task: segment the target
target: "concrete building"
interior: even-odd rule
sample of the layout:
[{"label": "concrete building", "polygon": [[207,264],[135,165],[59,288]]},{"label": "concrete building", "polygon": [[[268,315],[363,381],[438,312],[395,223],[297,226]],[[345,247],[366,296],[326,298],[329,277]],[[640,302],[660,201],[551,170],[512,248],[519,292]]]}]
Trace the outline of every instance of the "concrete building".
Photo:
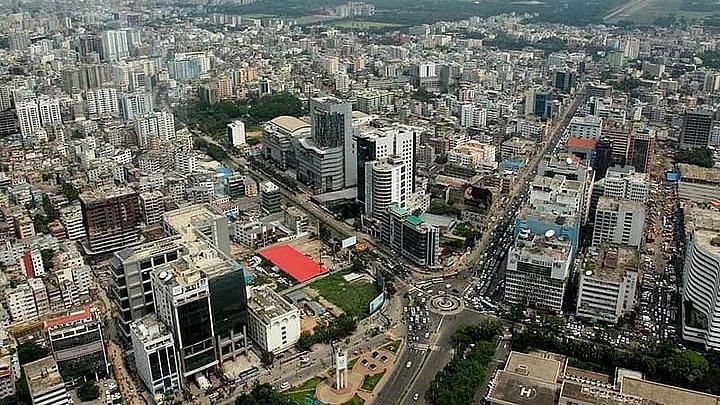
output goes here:
[{"label": "concrete building", "polygon": [[31,399],[33,405],[69,405],[73,403],[66,389],[65,384],[59,372],[57,364],[51,355],[50,356],[22,365],[24,372]]},{"label": "concrete building", "polygon": [[398,207],[392,207],[382,224],[381,233],[381,240],[404,257],[417,265],[427,267],[434,267],[440,265],[439,256],[439,241],[440,231],[436,226],[423,222],[420,218],[413,215],[405,209]]},{"label": "concrete building", "polygon": [[13,359],[13,357],[17,355],[9,354],[0,355],[0,399],[4,399],[16,395],[15,382],[16,376],[14,370],[17,358]]},{"label": "concrete building", "polygon": [[140,212],[137,192],[128,188],[115,188],[111,190],[95,190],[83,192],[79,197],[83,216],[83,222],[87,231],[87,240],[82,244],[88,254],[95,254],[113,252],[140,242],[139,230],[142,217]]},{"label": "concrete building", "polygon": [[138,376],[150,393],[156,397],[179,391],[181,386],[178,371],[178,358],[172,333],[168,329],[164,323],[160,322],[154,314],[149,314],[132,322],[130,326],[133,355]]},{"label": "concrete building", "polygon": [[283,219],[282,224],[289,230],[293,232],[297,235],[301,235],[308,232],[309,226],[309,219],[307,214],[296,206],[291,206],[287,207],[283,210]]},{"label": "concrete building", "polygon": [[249,336],[262,350],[278,354],[294,346],[300,337],[300,312],[297,307],[270,288],[260,287],[249,290],[248,299],[249,321],[247,330]]},{"label": "concrete building", "polygon": [[85,226],[83,222],[83,216],[80,204],[75,204],[64,207],[59,210],[60,219],[65,229],[68,239],[73,240],[82,240],[87,236]]},{"label": "concrete building", "polygon": [[385,127],[369,131],[361,132],[355,139],[357,154],[357,179],[358,191],[357,198],[360,203],[365,204],[365,192],[368,186],[366,179],[366,164],[391,156],[397,156],[404,164],[405,179],[403,183],[404,192],[408,195],[415,191],[415,170],[416,162],[415,151],[422,128],[398,125],[391,127]]},{"label": "concrete building", "polygon": [[143,223],[148,226],[160,223],[165,211],[164,200],[164,196],[162,192],[157,190],[140,193],[139,196],[140,207],[143,217]]},{"label": "concrete building", "polygon": [[230,145],[234,147],[238,147],[242,146],[246,144],[246,138],[245,125],[241,120],[236,120],[226,125],[227,129],[228,141]]},{"label": "concrete building", "polygon": [[638,279],[639,263],[639,256],[637,250],[633,248],[602,245],[595,249],[591,249],[579,268],[580,277],[576,312],[578,316],[594,321],[617,323],[621,316],[632,312],[636,304],[636,291]]},{"label": "concrete building", "polygon": [[473,140],[471,140],[463,144],[457,146],[448,152],[447,157],[449,163],[472,168],[472,169],[487,168],[492,169],[496,168],[496,147],[493,145]]},{"label": "concrete building", "polygon": [[642,203],[646,203],[648,200],[650,185],[650,180],[648,174],[641,172],[637,172],[633,166],[615,166],[608,169],[605,177],[602,181],[603,187],[603,196],[614,199]]},{"label": "concrete building", "polygon": [[206,242],[226,256],[230,258],[230,241],[229,224],[226,217],[209,204],[197,204],[166,212],[163,216],[163,228],[166,235],[179,235],[187,242],[192,242],[199,239]]},{"label": "concrete building", "polygon": [[74,385],[83,381],[88,376],[92,375],[96,380],[107,376],[109,367],[105,352],[104,339],[100,320],[92,312],[88,306],[79,311],[70,312],[63,316],[47,320],[43,329],[49,341],[53,357],[57,363],[58,369],[65,382]]},{"label": "concrete building", "polygon": [[361,111],[367,114],[372,114],[380,112],[384,107],[392,105],[394,98],[393,93],[389,91],[369,88],[356,92],[355,93],[355,100],[353,105],[354,109]]},{"label": "concrete building", "polygon": [[127,31],[125,30],[108,30],[102,32],[101,38],[102,54],[102,59],[107,62],[118,62],[127,59],[129,56],[129,51]]},{"label": "concrete building", "polygon": [[566,288],[572,263],[572,246],[570,240],[563,237],[556,236],[553,231],[548,231],[543,235],[534,234],[527,230],[523,230],[518,235],[514,245],[510,250],[508,256],[505,275],[505,302],[542,309],[554,312],[561,312]]},{"label": "concrete building", "polygon": [[262,152],[265,158],[269,158],[282,170],[286,170],[290,168],[297,168],[298,164],[295,152],[295,146],[299,138],[309,137],[311,133],[311,125],[308,123],[297,118],[289,116],[281,116],[273,119],[266,123],[263,129],[263,148]]},{"label": "concrete building", "polygon": [[172,112],[163,111],[153,112],[135,118],[134,123],[134,128],[137,139],[138,146],[142,148],[147,148],[153,142],[164,144],[174,140],[176,136],[174,116]]},{"label": "concrete building", "polygon": [[708,394],[646,380],[641,372],[618,368],[612,376],[570,366],[565,356],[549,352],[532,352],[528,354],[513,351],[509,355],[504,368],[495,374],[490,385],[490,389],[485,399],[491,405],[604,405],[683,404],[713,405],[720,401],[720,397]]},{"label": "concrete building", "polygon": [[101,117],[118,117],[120,110],[119,100],[116,88],[102,88],[100,89],[88,90],[86,93],[86,99],[88,108],[87,111],[88,115],[92,118]]},{"label": "concrete building", "polygon": [[232,224],[233,235],[232,239],[236,242],[254,249],[266,246],[277,241],[277,236],[275,230],[275,226],[263,222],[258,220],[252,220],[248,221],[238,221]]},{"label": "concrete building", "polygon": [[13,322],[19,322],[36,318],[38,314],[33,291],[27,283],[23,283],[8,291],[6,295],[6,300],[9,312]]},{"label": "concrete building", "polygon": [[683,321],[682,326],[682,335],[685,340],[704,345],[707,350],[720,350],[720,218],[716,211],[693,208],[688,208],[685,219],[687,240],[683,277],[682,294],[683,303],[682,308]]},{"label": "concrete building", "polygon": [[681,176],[678,184],[678,195],[680,199],[700,204],[704,204],[720,198],[720,168],[706,168],[689,164],[679,163],[678,166]]},{"label": "concrete building", "polygon": [[591,115],[586,116],[576,116],[571,119],[569,126],[569,133],[571,137],[587,139],[599,139],[602,137],[603,123],[603,119],[597,116]]},{"label": "concrete building", "polygon": [[110,267],[112,276],[110,286],[112,298],[117,308],[118,314],[117,318],[119,329],[123,336],[128,339],[130,335],[130,323],[135,320],[155,311],[152,285],[150,281],[150,273],[156,268],[177,261],[185,252],[186,248],[182,245],[180,236],[172,236],[135,247],[127,248],[114,253],[114,257],[110,261]]},{"label": "concrete building", "polygon": [[297,179],[312,188],[315,193],[322,193],[340,190],[347,187],[354,187],[357,183],[356,152],[353,136],[351,104],[332,97],[311,99],[310,106],[311,128],[311,137],[297,139],[296,154],[298,162]]},{"label": "concrete building", "polygon": [[407,167],[402,159],[395,157],[388,157],[380,160],[374,160],[365,164],[364,175],[364,194],[365,198],[364,205],[366,215],[376,217],[385,215],[390,207],[397,206],[405,209],[408,196],[408,182],[410,174],[407,171]]},{"label": "concrete building", "polygon": [[683,119],[683,124],[680,136],[680,148],[706,148],[709,144],[710,138],[710,134],[713,124],[713,114],[709,111],[694,110],[696,111],[687,110]]},{"label": "concrete building", "polygon": [[282,209],[282,196],[279,187],[270,181],[266,181],[259,184],[260,191],[261,203],[260,205],[263,210],[269,214],[280,212]]},{"label": "concrete building", "polygon": [[639,247],[643,240],[643,231],[645,223],[646,213],[646,205],[636,202],[619,200],[606,197],[600,197],[596,210],[592,241],[592,246],[597,246],[602,243],[610,243],[620,245]]},{"label": "concrete building", "polygon": [[151,274],[151,283],[154,291],[155,301],[155,312],[159,320],[168,326],[173,335],[177,350],[181,385],[187,385],[192,377],[203,375],[217,367],[219,363],[216,353],[216,341],[207,275],[196,267],[190,267],[191,263],[180,261],[155,269]]}]

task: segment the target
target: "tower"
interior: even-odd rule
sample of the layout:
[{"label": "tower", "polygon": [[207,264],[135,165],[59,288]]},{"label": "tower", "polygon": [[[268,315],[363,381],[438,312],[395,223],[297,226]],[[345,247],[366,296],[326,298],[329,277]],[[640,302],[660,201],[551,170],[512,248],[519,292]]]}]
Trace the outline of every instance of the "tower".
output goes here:
[{"label": "tower", "polygon": [[335,365],[336,372],[335,379],[335,390],[339,391],[345,389],[347,385],[347,352],[345,348],[336,342],[332,344],[333,357]]},{"label": "tower", "polygon": [[680,138],[680,148],[705,148],[708,146],[712,124],[712,113],[705,111],[696,110],[694,111],[686,111],[683,122],[683,125]]}]

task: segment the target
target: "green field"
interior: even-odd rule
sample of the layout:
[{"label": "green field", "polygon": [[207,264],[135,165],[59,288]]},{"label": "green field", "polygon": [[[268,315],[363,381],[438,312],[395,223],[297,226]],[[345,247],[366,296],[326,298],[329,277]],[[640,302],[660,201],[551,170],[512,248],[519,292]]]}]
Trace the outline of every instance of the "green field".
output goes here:
[{"label": "green field", "polygon": [[257,13],[255,14],[251,14],[241,15],[241,17],[246,18],[253,19],[257,19],[272,18],[276,16],[272,14],[267,14]]},{"label": "green field", "polygon": [[716,10],[706,8],[702,6],[701,11],[692,11],[697,9],[692,6],[690,0],[648,0],[639,7],[634,8],[625,13],[617,15],[611,20],[615,22],[623,20],[628,21],[632,21],[638,24],[650,24],[654,23],[659,19],[674,16],[677,18],[684,18],[688,20],[701,19],[710,15],[720,13],[720,7]]},{"label": "green field", "polygon": [[308,380],[298,387],[294,387],[286,393],[289,399],[295,403],[299,404],[303,404],[305,398],[308,394],[314,397],[316,387],[323,379],[319,377],[315,377],[309,380]]},{"label": "green field", "polygon": [[320,279],[311,283],[309,287],[315,290],[327,300],[341,309],[346,313],[354,317],[363,317],[367,315],[369,311],[369,304],[380,292],[374,283],[363,280],[355,281],[351,283],[346,282],[343,277],[353,271],[349,268]]},{"label": "green field", "polygon": [[361,388],[367,391],[372,392],[376,386],[385,374],[385,371],[382,372],[377,374],[371,375],[366,375],[362,384]]},{"label": "green field", "polygon": [[399,348],[402,341],[399,339],[390,342],[382,346],[382,348],[386,349],[394,353],[397,353]]}]

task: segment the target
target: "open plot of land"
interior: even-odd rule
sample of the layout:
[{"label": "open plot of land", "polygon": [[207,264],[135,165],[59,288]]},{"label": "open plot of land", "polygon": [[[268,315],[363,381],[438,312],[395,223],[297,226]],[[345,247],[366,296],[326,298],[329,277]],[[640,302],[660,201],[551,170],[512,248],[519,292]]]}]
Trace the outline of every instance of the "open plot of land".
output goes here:
[{"label": "open plot of land", "polygon": [[720,10],[712,11],[707,10],[699,11],[694,11],[692,6],[689,6],[689,0],[639,0],[631,2],[625,9],[611,17],[608,21],[613,22],[624,20],[632,21],[639,24],[651,24],[659,18],[667,17],[673,15],[678,18],[683,17],[687,19],[699,19],[720,12]]},{"label": "open plot of land", "polygon": [[369,282],[366,278],[351,282],[348,282],[342,277],[352,272],[352,269],[346,269],[317,280],[312,283],[308,286],[324,297],[325,299],[341,309],[346,313],[353,316],[364,317],[369,311],[369,304],[380,292],[373,282]]}]

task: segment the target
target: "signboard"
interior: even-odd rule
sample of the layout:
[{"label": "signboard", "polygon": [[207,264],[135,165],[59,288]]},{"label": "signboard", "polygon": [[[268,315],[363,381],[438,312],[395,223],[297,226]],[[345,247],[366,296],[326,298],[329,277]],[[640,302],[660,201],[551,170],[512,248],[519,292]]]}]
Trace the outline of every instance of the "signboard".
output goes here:
[{"label": "signboard", "polygon": [[678,182],[680,179],[680,173],[676,171],[670,171],[666,172],[666,180],[669,182]]},{"label": "signboard", "polygon": [[337,370],[343,370],[347,369],[347,358],[344,351],[337,353],[335,357],[335,365]]},{"label": "signboard", "polygon": [[354,246],[357,242],[357,236],[352,236],[342,240],[341,244],[341,248],[345,249],[346,248]]},{"label": "signboard", "polygon": [[384,301],[384,292],[382,292],[375,298],[369,303],[369,310],[370,314],[374,313],[375,312],[383,305]]}]

